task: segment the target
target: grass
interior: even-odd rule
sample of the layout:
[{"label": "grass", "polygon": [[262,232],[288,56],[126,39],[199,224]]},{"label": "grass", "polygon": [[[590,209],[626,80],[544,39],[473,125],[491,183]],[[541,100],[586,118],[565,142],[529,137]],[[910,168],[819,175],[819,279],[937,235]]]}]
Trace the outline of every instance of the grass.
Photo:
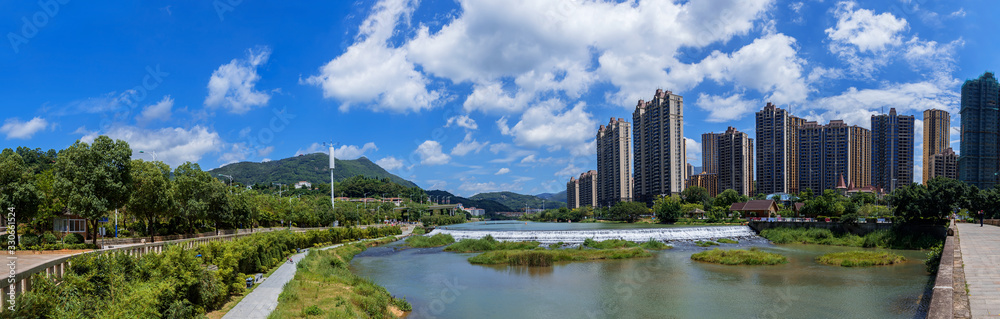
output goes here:
[{"label": "grass", "polygon": [[750,250],[741,249],[727,250],[722,250],[717,248],[712,250],[696,253],[691,256],[691,260],[728,265],[774,265],[787,263],[787,258],[779,254],[765,252],[752,247]]},{"label": "grass", "polygon": [[719,243],[712,241],[697,241],[696,240],[695,245],[699,247],[704,247],[717,246],[720,244]]},{"label": "grass", "polygon": [[551,266],[554,262],[563,261],[576,261],[610,259],[623,259],[649,257],[653,255],[644,249],[637,247],[617,249],[575,249],[553,250],[502,250],[488,251],[476,256],[469,258],[469,262],[473,264],[502,264],[526,266]]},{"label": "grass", "polygon": [[539,247],[540,243],[536,241],[527,241],[517,242],[499,241],[495,240],[492,236],[488,235],[480,239],[464,239],[448,246],[444,249],[445,251],[462,252],[478,252],[498,250],[531,250]]},{"label": "grass", "polygon": [[659,250],[672,249],[673,247],[662,242],[656,240],[652,238],[651,238],[646,242],[644,242],[638,245],[642,248],[649,250]]},{"label": "grass", "polygon": [[906,260],[905,257],[884,251],[862,251],[852,251],[826,254],[816,258],[816,261],[825,264],[846,267],[863,267],[889,265],[900,263]]},{"label": "grass", "polygon": [[735,240],[726,238],[720,238],[722,239],[718,239],[717,242],[723,244],[737,244],[740,242]]},{"label": "grass", "polygon": [[451,244],[455,242],[454,238],[449,234],[438,234],[429,237],[427,236],[410,236],[405,240],[405,244],[410,247],[417,248],[439,247]]},{"label": "grass", "polygon": [[916,235],[900,235],[894,232],[886,230],[873,232],[862,236],[851,234],[836,234],[827,229],[819,228],[788,228],[782,227],[768,229],[761,231],[760,235],[774,243],[779,244],[799,243],[806,244],[834,245],[839,246],[892,249],[930,249],[943,241],[926,234]]},{"label": "grass", "polygon": [[268,318],[300,318],[314,315],[332,318],[387,318],[400,317],[413,308],[404,299],[391,296],[386,289],[365,278],[352,274],[348,268],[351,258],[371,246],[392,242],[395,238],[342,246],[328,250],[311,250],[307,256],[297,264],[297,269],[294,279],[287,284],[278,299],[279,304]]},{"label": "grass", "polygon": [[413,229],[412,234],[417,235],[422,235],[427,233],[427,229],[422,226],[418,226]]},{"label": "grass", "polygon": [[548,245],[549,250],[550,249],[557,249],[562,247],[566,244],[563,242],[557,242],[559,243],[555,243]]},{"label": "grass", "polygon": [[608,249],[625,248],[638,247],[639,245],[637,243],[625,240],[619,239],[613,239],[601,241],[596,241],[590,238],[584,240],[583,246],[596,249]]}]

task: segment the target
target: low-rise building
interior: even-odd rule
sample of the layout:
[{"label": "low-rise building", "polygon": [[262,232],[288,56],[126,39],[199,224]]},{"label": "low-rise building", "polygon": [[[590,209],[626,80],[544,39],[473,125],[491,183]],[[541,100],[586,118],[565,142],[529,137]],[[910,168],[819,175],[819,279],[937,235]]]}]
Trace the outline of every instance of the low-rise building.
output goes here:
[{"label": "low-rise building", "polygon": [[744,217],[770,217],[770,214],[778,212],[778,207],[776,202],[772,200],[749,200],[751,201],[743,202],[733,203],[729,210],[731,211],[743,213]]},{"label": "low-rise building", "polygon": [[295,189],[305,188],[307,189],[311,189],[312,185],[310,182],[306,181],[300,181],[294,184],[294,186]]}]

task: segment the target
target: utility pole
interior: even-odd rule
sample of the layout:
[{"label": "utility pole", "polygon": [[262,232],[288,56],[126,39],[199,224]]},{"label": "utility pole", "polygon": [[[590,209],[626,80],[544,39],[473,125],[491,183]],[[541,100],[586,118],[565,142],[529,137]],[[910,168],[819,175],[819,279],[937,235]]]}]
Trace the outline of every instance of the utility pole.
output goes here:
[{"label": "utility pole", "polygon": [[335,157],[335,145],[340,143],[335,143],[331,142],[324,142],[323,145],[329,147],[329,165],[330,171],[331,203],[332,207],[335,212],[335,198],[334,183],[335,183],[334,179]]}]

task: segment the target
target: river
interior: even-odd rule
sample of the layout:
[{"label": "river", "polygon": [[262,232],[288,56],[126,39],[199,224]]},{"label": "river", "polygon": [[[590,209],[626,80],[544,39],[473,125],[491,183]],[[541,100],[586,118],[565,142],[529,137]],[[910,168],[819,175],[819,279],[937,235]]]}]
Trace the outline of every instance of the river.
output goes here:
[{"label": "river", "polygon": [[[726,266],[691,261],[690,254],[710,248],[697,247],[689,240],[673,241],[674,249],[654,253],[652,258],[606,261],[562,262],[550,267],[494,266],[471,265],[466,259],[476,254],[443,252],[442,248],[402,248],[399,242],[370,249],[354,258],[351,271],[385,286],[392,295],[406,297],[414,309],[409,318],[731,318],[909,318],[925,316],[927,293],[931,278],[924,270],[925,253],[918,251],[893,251],[906,257],[908,261],[900,265],[863,268],[846,268],[817,264],[814,258],[825,253],[849,250],[853,248],[812,245],[774,245],[759,237],[741,237],[741,244],[722,244],[721,249],[755,247],[787,256],[790,263],[776,266]],[[509,224],[448,226],[450,230],[479,230],[510,231],[521,226],[524,231],[587,231],[611,228],[641,228],[637,225],[528,223],[519,225]]]}]

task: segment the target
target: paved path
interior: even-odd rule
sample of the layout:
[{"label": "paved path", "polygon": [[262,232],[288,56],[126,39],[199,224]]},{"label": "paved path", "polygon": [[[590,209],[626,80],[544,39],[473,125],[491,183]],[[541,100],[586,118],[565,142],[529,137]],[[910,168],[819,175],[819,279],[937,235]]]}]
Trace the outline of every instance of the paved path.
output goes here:
[{"label": "paved path", "polygon": [[958,223],[959,234],[961,238],[960,243],[966,279],[969,291],[969,301],[973,318],[1000,318],[1000,227],[987,225],[982,227],[978,224]]},{"label": "paved path", "polygon": [[[294,264],[289,264],[286,260],[275,272],[243,299],[232,309],[223,316],[223,319],[262,318],[267,318],[270,314],[278,306],[278,298],[285,285],[293,279],[297,268]],[[308,252],[293,255],[291,258],[296,263],[302,260]],[[408,235],[412,232],[412,228],[408,228],[401,234],[396,237],[402,237]],[[322,248],[319,250],[326,250],[342,246],[343,244],[339,244]]]}]

